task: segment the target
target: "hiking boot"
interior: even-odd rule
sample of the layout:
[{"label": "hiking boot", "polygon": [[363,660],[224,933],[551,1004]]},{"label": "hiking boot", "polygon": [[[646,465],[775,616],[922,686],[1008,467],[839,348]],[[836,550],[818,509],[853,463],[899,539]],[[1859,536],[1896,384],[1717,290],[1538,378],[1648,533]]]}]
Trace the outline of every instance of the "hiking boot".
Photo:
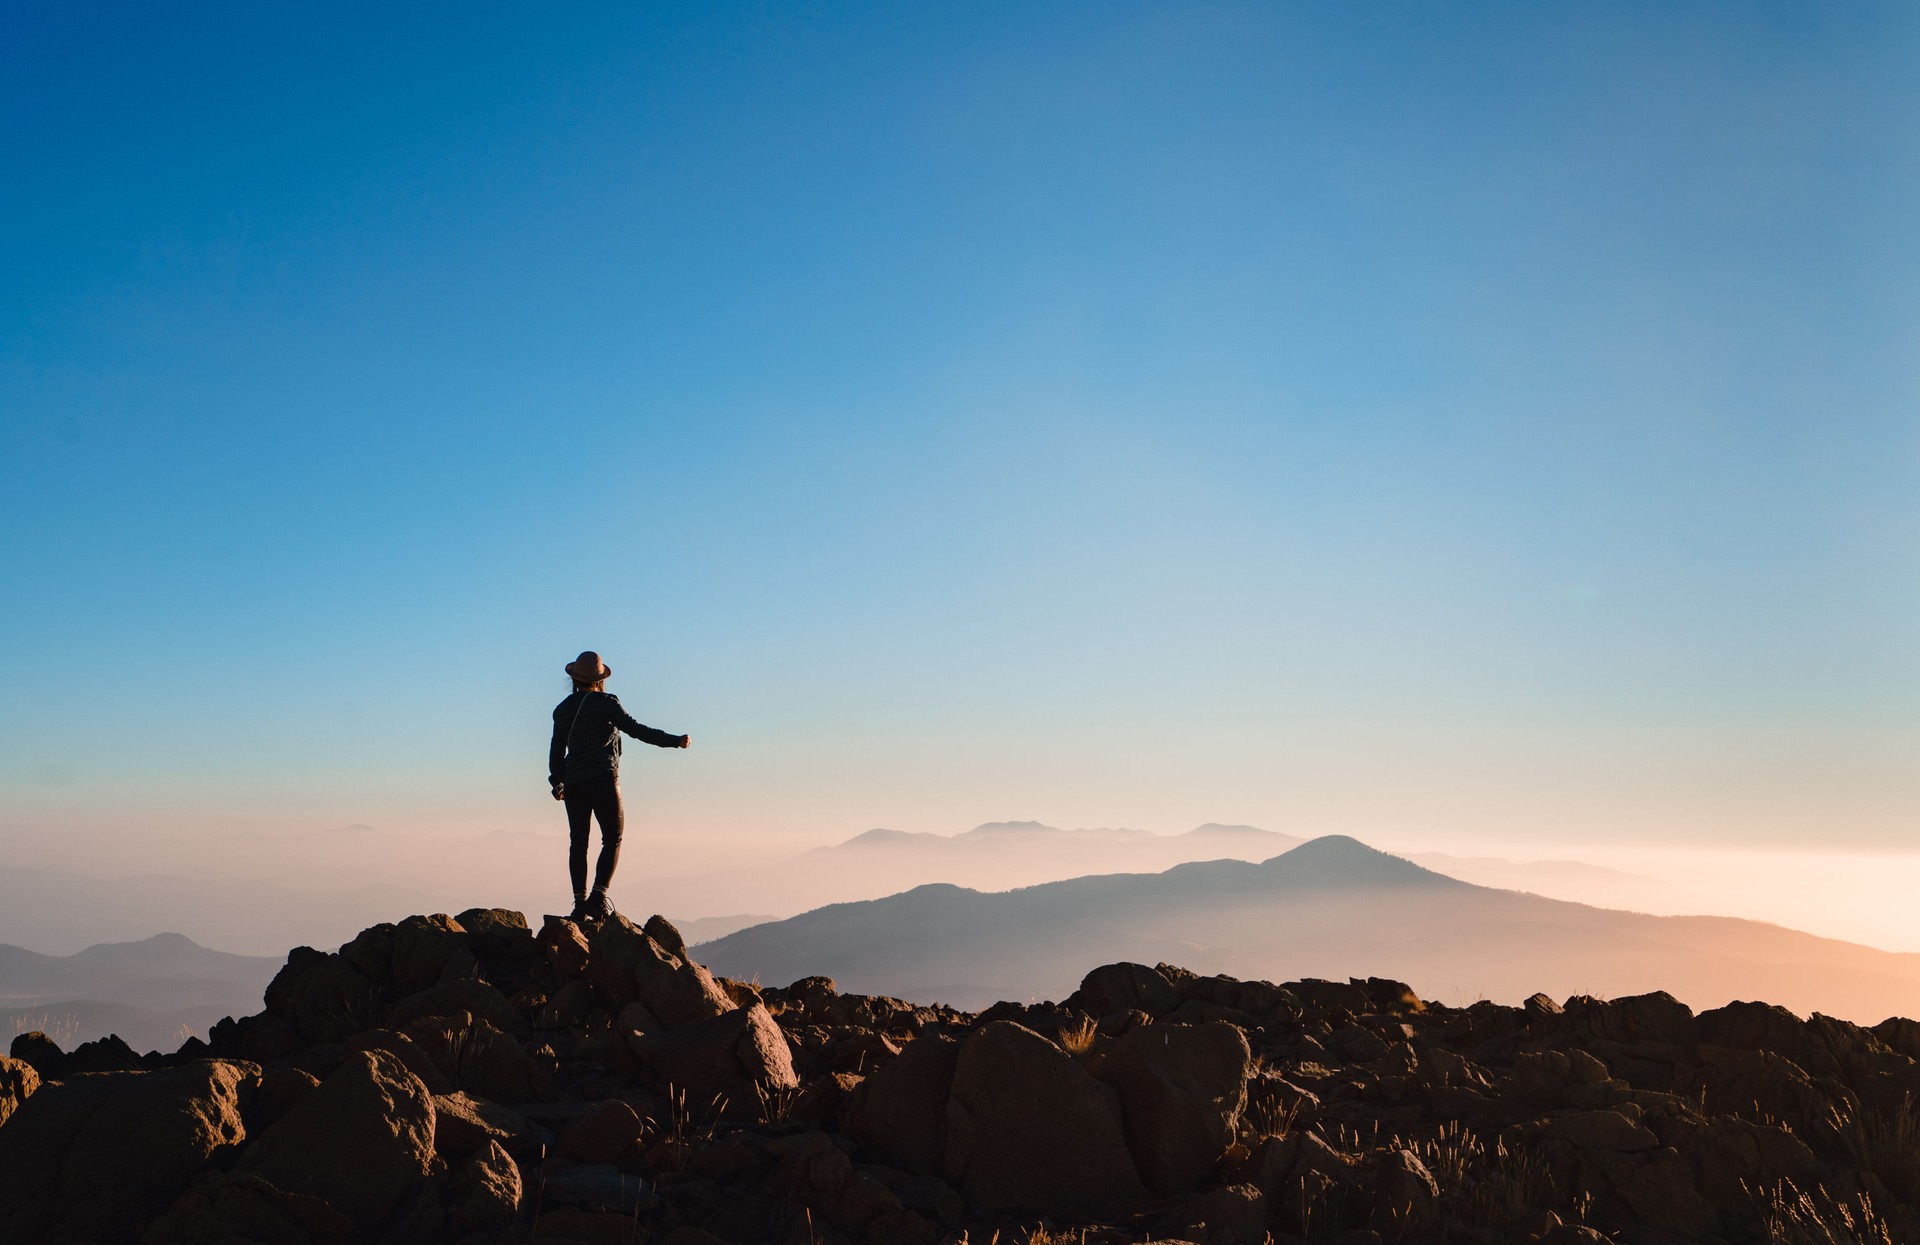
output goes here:
[{"label": "hiking boot", "polygon": [[586,900],[585,911],[588,920],[603,921],[613,915],[615,910],[612,901],[605,891],[597,890]]},{"label": "hiking boot", "polygon": [[572,909],[567,919],[575,923],[579,923],[589,918],[589,903],[586,897],[582,896],[576,898]]}]

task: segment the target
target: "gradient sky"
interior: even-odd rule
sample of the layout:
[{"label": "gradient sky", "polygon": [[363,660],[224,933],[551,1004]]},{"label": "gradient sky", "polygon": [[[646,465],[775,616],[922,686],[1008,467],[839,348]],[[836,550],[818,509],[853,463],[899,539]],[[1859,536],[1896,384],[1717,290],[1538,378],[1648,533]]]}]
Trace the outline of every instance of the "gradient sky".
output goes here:
[{"label": "gradient sky", "polygon": [[597,646],[639,719],[695,738],[692,752],[629,754],[635,822],[653,834],[810,842],[878,826],[947,831],[1006,816],[1179,831],[1205,819],[1374,836],[1906,848],[1920,813],[1920,10],[1892,4],[1096,5],[460,6],[11,6],[0,19],[0,585],[0,846],[15,864],[60,844],[109,864],[126,844],[215,829],[559,827],[544,781],[545,732],[567,658]]}]

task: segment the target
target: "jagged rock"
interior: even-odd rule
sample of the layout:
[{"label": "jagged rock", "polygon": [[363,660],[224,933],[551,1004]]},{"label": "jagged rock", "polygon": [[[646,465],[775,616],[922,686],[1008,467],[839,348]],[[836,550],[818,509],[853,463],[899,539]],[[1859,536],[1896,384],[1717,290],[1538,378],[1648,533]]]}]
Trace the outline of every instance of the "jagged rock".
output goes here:
[{"label": "jagged rock", "polygon": [[482,980],[462,978],[437,983],[418,993],[405,997],[390,1010],[384,1028],[403,1029],[411,1022],[426,1017],[452,1017],[465,1013],[483,1021],[523,1043],[531,1038],[531,1025],[503,994]]},{"label": "jagged rock", "polygon": [[1281,1136],[1270,1136],[1260,1139],[1245,1160],[1239,1165],[1236,1178],[1238,1182],[1251,1184],[1276,1205],[1282,1201],[1286,1191],[1285,1184],[1292,1175],[1299,1155],[1300,1133]]},{"label": "jagged rock", "polygon": [[751,1114],[757,1107],[756,1087],[764,1091],[788,1091],[799,1087],[787,1038],[763,1005],[757,1005],[630,1039],[630,1049],[658,1078],[686,1092],[689,1101],[702,1107],[717,1100],[729,1114]]},{"label": "jagged rock", "polygon": [[643,1126],[640,1116],[625,1102],[611,1100],[599,1104],[590,1111],[574,1120],[561,1135],[559,1146],[561,1153],[584,1164],[619,1164],[640,1142]]},{"label": "jagged rock", "polygon": [[1244,981],[1228,976],[1218,975],[1197,978],[1187,983],[1182,995],[1189,1001],[1198,1001],[1232,1009],[1249,1017],[1263,1017],[1280,1008],[1298,1008],[1297,1000],[1284,988],[1264,981]]},{"label": "jagged rock", "polygon": [[545,919],[536,941],[551,971],[560,981],[569,981],[582,977],[586,972],[591,959],[591,952],[588,940],[578,923],[558,916],[549,915]]},{"label": "jagged rock", "polygon": [[1386,1012],[1423,1012],[1427,1006],[1407,983],[1392,979],[1373,977],[1363,979],[1355,979],[1350,983],[1356,986],[1366,995],[1373,1007]]},{"label": "jagged rock", "polygon": [[1430,1227],[1435,1207],[1441,1192],[1437,1181],[1418,1156],[1404,1147],[1395,1147],[1379,1153],[1372,1166],[1373,1211],[1385,1230],[1396,1230],[1403,1234],[1425,1231]]},{"label": "jagged rock", "polygon": [[66,1056],[62,1078],[83,1074],[140,1070],[145,1065],[138,1053],[116,1034],[111,1034],[106,1037],[83,1043]]},{"label": "jagged rock", "polygon": [[703,966],[687,957],[679,933],[668,923],[655,916],[645,931],[618,914],[604,922],[592,940],[589,976],[608,1009],[617,1011],[628,1003],[641,1002],[666,1028],[720,1016],[735,1009],[732,1001]]},{"label": "jagged rock", "polygon": [[1078,991],[1067,1002],[1095,1016],[1104,1016],[1111,1013],[1138,1010],[1154,1017],[1170,1012],[1182,1003],[1181,991],[1159,971],[1140,964],[1121,962],[1095,968],[1085,976]]},{"label": "jagged rock", "polygon": [[854,1091],[846,1122],[847,1129],[893,1166],[922,1177],[936,1176],[942,1172],[945,1140],[945,1109],[959,1054],[959,1044],[947,1037],[927,1036],[909,1043],[895,1061],[864,1079]]},{"label": "jagged rock", "polygon": [[526,1119],[507,1107],[473,1097],[463,1092],[434,1096],[434,1149],[445,1158],[464,1158],[492,1142],[511,1148],[531,1133]]},{"label": "jagged rock", "polygon": [[653,1013],[642,1004],[636,1001],[627,1004],[620,1009],[615,1021],[616,1027],[622,1034],[630,1035],[656,1033],[662,1032],[666,1027]]},{"label": "jagged rock", "polygon": [[450,1172],[446,1190],[447,1217],[458,1231],[474,1232],[503,1227],[518,1220],[523,1204],[523,1185],[519,1167],[498,1141],[489,1140]]},{"label": "jagged rock", "polygon": [[453,1093],[454,1085],[430,1052],[408,1034],[387,1029],[375,1029],[356,1035],[346,1043],[349,1050],[383,1050],[395,1056],[435,1095]]},{"label": "jagged rock", "polygon": [[1677,1088],[1688,1101],[1700,1104],[1711,1114],[1737,1115],[1757,1122],[1782,1124],[1799,1137],[1818,1140],[1831,1135],[1833,1118],[1850,1119],[1861,1110],[1857,1097],[1843,1085],[1830,1080],[1816,1080],[1793,1061],[1770,1050],[1737,1050],[1700,1068],[1696,1074]]},{"label": "jagged rock", "polygon": [[1522,1103],[1540,1109],[1553,1109],[1567,1104],[1568,1091],[1573,1087],[1606,1083],[1610,1079],[1607,1065],[1588,1052],[1577,1048],[1570,1050],[1523,1051],[1515,1054],[1510,1094]]},{"label": "jagged rock", "polygon": [[449,964],[462,954],[471,955],[462,936],[464,931],[457,921],[445,914],[410,917],[398,924],[393,933],[387,990],[391,997],[403,998],[424,991],[442,980]]},{"label": "jagged rock", "polygon": [[985,1027],[961,1046],[946,1114],[944,1173],[975,1208],[990,1214],[1026,1209],[1049,1213],[1117,1213],[1142,1203],[1147,1195],[1124,1139],[1118,1095],[1090,1075],[1053,1043],[1011,1022],[997,1022]]},{"label": "jagged rock", "polygon": [[1160,1219],[1160,1231],[1175,1234],[1198,1245],[1263,1245],[1268,1241],[1266,1196],[1252,1184],[1236,1184],[1219,1188],[1185,1199]]},{"label": "jagged rock", "polygon": [[1663,990],[1606,1001],[1580,996],[1568,1000],[1563,1015],[1550,1023],[1569,1032],[1590,1039],[1604,1039],[1625,1043],[1648,1041],[1685,1045],[1697,1040],[1697,1023],[1692,1011]]},{"label": "jagged rock", "polygon": [[1663,1148],[1637,1157],[1645,1159],[1619,1171],[1610,1180],[1614,1193],[1625,1207],[1647,1224],[1689,1240],[1701,1240],[1719,1234],[1719,1216],[1700,1191],[1687,1161],[1675,1149]]},{"label": "jagged rock", "polygon": [[260,1075],[256,1065],[207,1059],[164,1070],[97,1074],[42,1085],[0,1128],[0,1221],[13,1241],[86,1241],[118,1239],[166,1208],[198,1172],[246,1138],[242,1111]]},{"label": "jagged rock", "polygon": [[1196,1191],[1211,1176],[1235,1138],[1253,1057],[1242,1030],[1220,1021],[1197,1026],[1154,1025],[1138,1028],[1116,1040],[1098,1067],[1098,1078],[1118,1091],[1127,1143],[1148,1190],[1159,1198]]},{"label": "jagged rock", "polygon": [[520,1103],[547,1101],[557,1096],[559,1090],[550,1073],[535,1060],[519,1042],[485,1022],[463,1015],[452,1017],[433,1017],[413,1022],[403,1033],[423,1050],[443,1076],[447,1087],[499,1102]]},{"label": "jagged rock", "polygon": [[373,981],[342,956],[321,953],[303,946],[290,953],[288,961],[267,988],[265,997],[266,1015],[282,1023],[306,1045],[343,1041],[356,1033],[373,1027],[381,1017],[380,991]]},{"label": "jagged rock", "polygon": [[658,1205],[658,1200],[644,1178],[622,1172],[610,1164],[578,1167],[545,1178],[542,1191],[546,1199],[557,1204],[599,1213],[630,1216]]},{"label": "jagged rock", "polygon": [[233,1245],[236,1241],[256,1245],[350,1245],[354,1225],[320,1198],[285,1191],[256,1176],[216,1171],[194,1184],[163,1214],[140,1233],[141,1245]]},{"label": "jagged rock", "polygon": [[[1900,1017],[1893,1017],[1874,1026],[1872,1031],[1891,1049],[1908,1058],[1920,1060],[1920,1022]],[[1704,1023],[1705,1017],[1704,1013],[1701,1018]]]},{"label": "jagged rock", "polygon": [[427,1089],[395,1056],[383,1051],[351,1052],[311,1093],[242,1152],[238,1167],[286,1190],[322,1198],[364,1232],[373,1232],[383,1225],[433,1167],[434,1103]]},{"label": "jagged rock", "polygon": [[1373,1010],[1373,1003],[1364,990],[1353,984],[1309,978],[1285,984],[1285,988],[1310,1011],[1325,1014],[1365,1015]]},{"label": "jagged rock", "polygon": [[41,1084],[40,1075],[31,1063],[19,1059],[0,1057],[0,1124],[4,1124],[7,1120]]},{"label": "jagged rock", "polygon": [[1381,1036],[1369,1029],[1356,1024],[1348,1024],[1335,1031],[1331,1036],[1330,1046],[1346,1059],[1357,1062],[1369,1063],[1384,1058],[1388,1053],[1388,1044]]},{"label": "jagged rock", "polygon": [[1422,1084],[1431,1089],[1467,1088],[1478,1092],[1492,1088],[1493,1078],[1485,1069],[1462,1056],[1443,1047],[1431,1047],[1422,1054],[1419,1072]]},{"label": "jagged rock", "polygon": [[33,1067],[42,1080],[58,1080],[65,1072],[66,1056],[59,1045],[43,1032],[35,1030],[17,1034],[11,1043],[10,1056]]},{"label": "jagged rock", "polygon": [[249,1122],[251,1132],[259,1132],[281,1119],[320,1084],[319,1079],[308,1072],[292,1067],[280,1067],[267,1070],[263,1075],[254,1095]]}]

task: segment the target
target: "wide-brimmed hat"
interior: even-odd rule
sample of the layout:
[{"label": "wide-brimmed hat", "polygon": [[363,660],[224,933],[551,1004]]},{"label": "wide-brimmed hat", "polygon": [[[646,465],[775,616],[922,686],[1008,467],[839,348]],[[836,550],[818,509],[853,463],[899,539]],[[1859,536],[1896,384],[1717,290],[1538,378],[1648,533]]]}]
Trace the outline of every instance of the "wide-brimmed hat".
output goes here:
[{"label": "wide-brimmed hat", "polygon": [[565,672],[576,681],[586,683],[602,681],[611,675],[611,668],[602,662],[598,653],[590,650],[581,652],[575,661],[565,666]]}]

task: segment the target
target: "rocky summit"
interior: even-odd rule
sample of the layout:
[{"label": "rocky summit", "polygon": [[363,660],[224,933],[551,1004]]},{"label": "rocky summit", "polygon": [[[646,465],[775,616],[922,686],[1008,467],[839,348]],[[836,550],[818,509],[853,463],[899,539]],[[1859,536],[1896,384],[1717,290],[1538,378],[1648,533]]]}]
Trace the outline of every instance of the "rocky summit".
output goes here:
[{"label": "rocky summit", "polygon": [[1098,967],[1061,1003],[1000,1003],[976,1013],[840,992],[823,976],[776,988],[712,976],[666,920],[582,925],[550,916],[536,933],[518,912],[475,910],[370,927],[334,953],[297,948],[267,990],[263,1008],[169,1054],[138,1054],[114,1038],[66,1051],[40,1033],[21,1034],[0,1064],[0,1244],[128,1241],[148,1245],[344,1245],[351,1242],[848,1245],[1377,1242],[1920,1242],[1920,1024],[1897,1018],[1871,1028],[1748,1002],[1696,1014],[1666,995],[1445,1007],[1391,980],[1256,982],[1125,962]]}]

